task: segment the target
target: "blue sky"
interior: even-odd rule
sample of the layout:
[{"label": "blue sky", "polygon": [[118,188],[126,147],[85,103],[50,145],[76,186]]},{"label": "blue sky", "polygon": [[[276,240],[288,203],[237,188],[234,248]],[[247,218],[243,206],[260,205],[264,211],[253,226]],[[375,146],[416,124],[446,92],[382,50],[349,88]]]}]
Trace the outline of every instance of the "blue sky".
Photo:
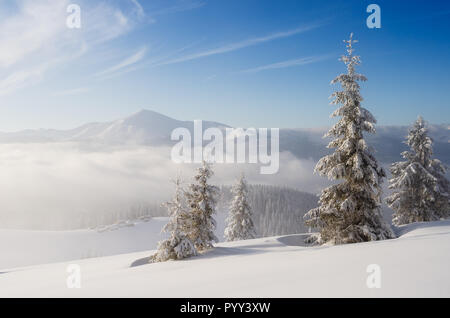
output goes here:
[{"label": "blue sky", "polygon": [[[336,59],[345,52],[343,41],[352,31],[359,42],[355,48],[363,62],[359,70],[369,78],[368,82],[361,85],[364,104],[377,118],[380,125],[409,124],[420,114],[433,123],[450,123],[450,3],[443,1],[365,1],[335,0],[331,1],[271,0],[119,0],[110,1],[18,0],[0,2],[0,131],[11,131],[29,128],[71,128],[87,122],[112,120],[146,108],[180,119],[199,119],[220,121],[237,127],[306,127],[329,126],[334,122],[329,116],[333,109],[328,98],[335,88],[329,82],[338,74],[345,71],[344,65]],[[381,29],[369,29],[366,25],[366,8],[372,2],[381,7]],[[81,29],[66,28],[67,7],[71,3],[78,3],[81,9]]]}]

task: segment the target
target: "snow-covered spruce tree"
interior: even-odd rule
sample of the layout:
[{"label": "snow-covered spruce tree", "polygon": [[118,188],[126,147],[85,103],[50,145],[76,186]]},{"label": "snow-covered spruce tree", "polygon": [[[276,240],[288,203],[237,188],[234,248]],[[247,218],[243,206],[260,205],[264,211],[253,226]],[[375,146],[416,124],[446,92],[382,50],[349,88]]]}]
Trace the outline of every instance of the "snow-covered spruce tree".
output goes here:
[{"label": "snow-covered spruce tree", "polygon": [[337,76],[331,83],[340,83],[343,91],[336,91],[331,96],[335,98],[332,104],[342,104],[332,115],[332,117],[341,117],[325,136],[335,138],[328,144],[328,148],[335,148],[334,153],[321,158],[315,168],[315,172],[327,177],[332,180],[341,180],[343,181],[324,189],[321,194],[318,207],[309,211],[305,216],[307,226],[319,229],[318,243],[342,244],[393,238],[394,234],[387,224],[383,221],[380,209],[381,183],[385,173],[378,163],[364,139],[363,132],[375,133],[374,125],[376,121],[372,114],[360,105],[362,100],[358,81],[366,81],[366,77],[355,72],[355,67],[360,64],[360,57],[353,55],[353,45],[355,41],[352,33],[349,40],[345,41],[348,55],[343,55],[341,59],[347,67],[347,73]]},{"label": "snow-covered spruce tree", "polygon": [[234,196],[230,207],[229,214],[226,221],[227,225],[225,232],[225,240],[230,241],[252,239],[256,237],[255,227],[252,218],[252,212],[247,197],[247,184],[244,175],[242,175],[233,187],[231,191]]},{"label": "snow-covered spruce tree", "polygon": [[430,221],[437,220],[448,217],[450,204],[449,183],[445,176],[446,167],[437,159],[432,159],[432,139],[428,136],[428,132],[425,121],[420,116],[410,130],[405,143],[410,147],[410,151],[403,152],[402,156],[406,161],[397,162],[392,164],[390,170],[393,176],[389,181],[389,188],[395,191],[385,200],[388,204],[395,212],[393,215],[393,223],[396,225],[406,224],[414,222]]},{"label": "snow-covered spruce tree", "polygon": [[208,180],[213,174],[210,164],[203,160],[202,167],[197,169],[197,174],[194,178],[195,182],[189,186],[185,193],[192,220],[192,225],[188,232],[188,236],[194,244],[197,250],[201,251],[212,247],[212,241],[218,242],[218,240],[214,233],[216,226],[216,222],[213,217],[216,206],[216,197],[218,194],[218,187],[208,184]]},{"label": "snow-covered spruce tree", "polygon": [[192,225],[192,219],[190,214],[184,205],[182,194],[181,183],[180,177],[175,180],[176,191],[172,201],[163,204],[168,208],[170,220],[162,230],[166,232],[170,232],[170,237],[163,241],[159,242],[157,252],[150,257],[150,262],[163,262],[169,260],[176,260],[186,258],[197,254],[197,252],[194,245],[188,236],[187,233],[190,229]]}]

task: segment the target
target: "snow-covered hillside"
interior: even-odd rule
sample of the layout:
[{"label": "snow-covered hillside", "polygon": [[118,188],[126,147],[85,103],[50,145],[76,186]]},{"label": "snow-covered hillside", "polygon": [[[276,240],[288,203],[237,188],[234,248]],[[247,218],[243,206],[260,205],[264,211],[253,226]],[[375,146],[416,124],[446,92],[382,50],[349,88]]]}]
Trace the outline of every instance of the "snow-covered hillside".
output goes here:
[{"label": "snow-covered hillside", "polygon": [[[155,249],[159,241],[165,238],[166,234],[160,232],[169,219],[165,217],[156,217],[147,222],[141,222],[131,226],[110,226],[105,229],[89,230],[55,231],[13,230],[0,229],[0,272],[5,268],[75,260],[135,252]],[[219,240],[223,240],[223,233],[225,226],[225,214],[219,212],[216,216],[217,224],[216,234]]]},{"label": "snow-covered hillside", "polygon": [[[151,255],[149,251],[106,257],[86,259],[69,262],[0,270],[0,297],[31,296],[48,297],[314,297],[394,297],[399,296],[450,297],[450,220],[437,222],[413,224],[396,229],[400,237],[392,240],[336,246],[306,247],[302,244],[304,235],[294,235],[218,244],[214,250],[190,259],[147,265],[142,259]],[[81,289],[67,289],[68,264],[79,264],[81,272]],[[367,269],[370,264],[379,265],[381,288],[368,288],[366,283],[369,276]],[[129,267],[133,262],[144,265]]]},{"label": "snow-covered hillside", "polygon": [[1,253],[0,262],[0,271],[4,268],[65,261],[133,252],[152,249],[156,248],[156,243],[163,237],[160,233],[162,228],[167,221],[167,218],[153,218],[148,222],[138,224],[132,227],[127,227],[109,231],[99,232],[95,230],[51,231],[13,230],[0,229],[0,249]]}]

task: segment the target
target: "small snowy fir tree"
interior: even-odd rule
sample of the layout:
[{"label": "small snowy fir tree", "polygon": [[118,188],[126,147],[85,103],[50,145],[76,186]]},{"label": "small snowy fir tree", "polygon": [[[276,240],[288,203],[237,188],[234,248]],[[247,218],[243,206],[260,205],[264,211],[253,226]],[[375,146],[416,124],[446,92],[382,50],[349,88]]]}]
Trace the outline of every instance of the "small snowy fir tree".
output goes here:
[{"label": "small snowy fir tree", "polygon": [[331,83],[340,83],[343,90],[333,93],[334,100],[331,104],[343,104],[332,115],[332,117],[341,117],[325,136],[335,138],[328,144],[328,148],[335,148],[335,152],[320,159],[314,171],[333,180],[341,180],[343,181],[324,189],[321,194],[319,202],[319,207],[311,210],[305,216],[307,226],[319,229],[319,237],[312,237],[310,241],[317,240],[317,243],[340,244],[388,239],[394,237],[393,232],[383,220],[380,210],[381,182],[386,173],[378,164],[363,136],[364,132],[375,133],[374,125],[376,121],[372,114],[360,105],[362,100],[358,81],[366,81],[366,77],[355,72],[355,67],[360,64],[360,57],[353,55],[353,44],[358,41],[353,40],[351,33],[349,40],[345,41],[348,54],[340,57],[347,67],[347,73],[337,76]]},{"label": "small snowy fir tree", "polygon": [[225,230],[225,240],[230,241],[252,239],[256,236],[254,224],[252,218],[252,214],[250,206],[248,202],[247,195],[248,194],[246,181],[244,175],[242,175],[231,191],[234,196],[230,208],[229,214],[227,218],[227,226]]},{"label": "small snowy fir tree", "polygon": [[432,159],[432,139],[428,136],[428,132],[425,121],[420,116],[410,130],[405,143],[410,147],[410,151],[403,152],[402,156],[406,161],[397,162],[392,164],[390,170],[393,176],[389,181],[389,188],[394,190],[393,194],[386,198],[387,203],[395,212],[393,215],[393,224],[398,225],[418,222],[438,220],[449,216],[449,201],[450,197],[449,192],[449,183],[445,176],[446,167],[437,159]]},{"label": "small snowy fir tree", "polygon": [[170,232],[170,237],[163,241],[159,242],[157,252],[150,257],[150,262],[163,262],[169,260],[177,260],[189,257],[197,254],[197,252],[194,245],[187,235],[187,231],[191,228],[192,219],[190,214],[186,209],[183,203],[180,177],[175,180],[176,191],[173,200],[164,204],[168,208],[170,220],[162,230],[166,232]]},{"label": "small snowy fir tree", "polygon": [[188,203],[192,220],[191,226],[188,232],[189,237],[199,251],[205,250],[214,246],[212,244],[213,241],[218,242],[218,240],[214,233],[216,226],[216,222],[213,217],[216,207],[216,197],[218,194],[218,187],[208,184],[208,180],[213,174],[210,164],[203,160],[202,167],[197,169],[197,174],[195,177],[195,183],[191,184],[185,193]]}]

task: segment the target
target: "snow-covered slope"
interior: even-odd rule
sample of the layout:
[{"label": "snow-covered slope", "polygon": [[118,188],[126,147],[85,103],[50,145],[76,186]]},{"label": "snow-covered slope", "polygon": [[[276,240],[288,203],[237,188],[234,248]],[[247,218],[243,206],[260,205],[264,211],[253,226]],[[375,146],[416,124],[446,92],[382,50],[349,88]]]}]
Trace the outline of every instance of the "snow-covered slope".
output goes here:
[{"label": "snow-covered slope", "polygon": [[[133,226],[128,226],[117,228],[112,226],[106,231],[92,230],[50,231],[12,230],[0,229],[0,272],[5,268],[24,266],[91,258],[135,252],[155,249],[159,241],[165,238],[165,234],[160,232],[167,221],[166,217],[150,218],[150,221],[137,223]],[[216,237],[223,241],[226,214],[218,213],[215,217],[217,221]]]},{"label": "snow-covered slope", "polygon": [[148,222],[138,224],[132,227],[128,227],[102,232],[94,230],[54,231],[6,230],[0,230],[0,249],[1,253],[0,262],[0,271],[4,268],[56,262],[120,254],[152,249],[156,248],[156,243],[163,237],[160,233],[162,228],[167,221],[167,218],[153,218]]},{"label": "snow-covered slope", "polygon": [[[29,297],[234,297],[395,297],[450,297],[450,221],[414,224],[397,229],[401,237],[393,240],[325,247],[311,247],[299,246],[303,240],[303,235],[293,235],[219,244],[215,249],[203,255],[186,260],[130,267],[131,263],[148,256],[150,251],[106,257],[4,270],[0,272],[0,297],[24,296]],[[81,289],[67,289],[68,264],[78,264],[81,270]],[[381,288],[368,288],[366,283],[369,276],[367,269],[370,264],[377,264],[380,270]]]}]

